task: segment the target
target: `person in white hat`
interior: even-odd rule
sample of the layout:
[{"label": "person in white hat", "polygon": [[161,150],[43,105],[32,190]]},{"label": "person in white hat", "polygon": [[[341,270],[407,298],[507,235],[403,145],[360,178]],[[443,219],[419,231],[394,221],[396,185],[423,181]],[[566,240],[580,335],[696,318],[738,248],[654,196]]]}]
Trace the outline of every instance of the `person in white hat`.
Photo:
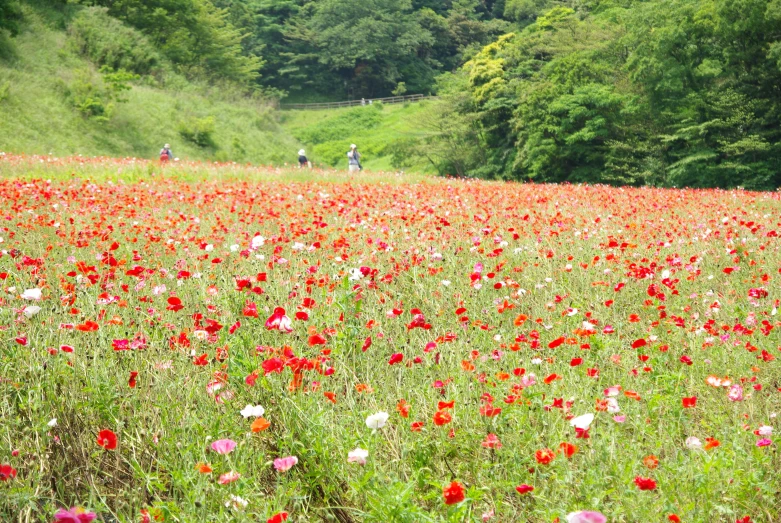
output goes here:
[{"label": "person in white hat", "polygon": [[350,172],[361,171],[362,167],[360,163],[361,154],[357,150],[357,146],[351,143],[350,150],[347,154],[348,160],[348,167]]},{"label": "person in white hat", "polygon": [[299,168],[302,168],[307,167],[311,168],[312,166],[311,162],[307,159],[304,149],[300,149],[298,153]]}]

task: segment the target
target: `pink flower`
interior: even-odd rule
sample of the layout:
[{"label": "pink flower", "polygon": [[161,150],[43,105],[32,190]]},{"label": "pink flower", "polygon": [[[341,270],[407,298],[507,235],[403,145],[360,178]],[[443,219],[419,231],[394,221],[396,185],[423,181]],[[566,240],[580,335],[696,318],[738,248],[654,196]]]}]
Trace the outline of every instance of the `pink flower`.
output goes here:
[{"label": "pink flower", "polygon": [[740,385],[736,384],[732,386],[728,394],[728,399],[734,402],[741,401],[743,400],[743,389]]},{"label": "pink flower", "polygon": [[757,447],[763,447],[768,446],[772,444],[772,440],[771,440],[767,438],[764,438],[757,441],[756,444]]},{"label": "pink flower", "polygon": [[624,423],[626,419],[626,416],[624,415],[617,415],[613,417],[613,420],[617,423]]},{"label": "pink flower", "polygon": [[235,441],[228,439],[223,439],[212,442],[211,449],[220,454],[228,454],[232,452],[237,445]]},{"label": "pink flower", "polygon": [[482,442],[482,446],[486,448],[497,449],[501,448],[502,446],[501,442],[495,434],[491,433],[486,436],[486,439]]},{"label": "pink flower", "polygon": [[218,484],[225,485],[232,483],[236,481],[240,478],[240,474],[234,471],[230,471],[221,475],[218,480]]},{"label": "pink flower", "polygon": [[89,523],[98,517],[94,512],[88,512],[84,509],[80,507],[72,507],[70,510],[60,509],[55,513],[54,518],[56,523]]},{"label": "pink flower", "polygon": [[297,456],[289,456],[282,458],[278,458],[274,460],[273,464],[275,468],[278,472],[286,472],[299,462]]},{"label": "pink flower", "polygon": [[607,519],[604,515],[599,512],[593,511],[579,511],[577,512],[569,513],[566,517],[567,523],[606,523]]}]

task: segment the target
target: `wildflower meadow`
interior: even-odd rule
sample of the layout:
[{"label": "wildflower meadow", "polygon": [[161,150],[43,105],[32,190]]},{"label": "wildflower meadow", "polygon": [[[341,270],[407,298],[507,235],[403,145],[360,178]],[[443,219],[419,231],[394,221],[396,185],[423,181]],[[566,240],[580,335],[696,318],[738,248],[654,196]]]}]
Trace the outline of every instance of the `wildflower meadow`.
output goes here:
[{"label": "wildflower meadow", "polygon": [[0,520],[27,522],[524,522],[597,523],[686,522],[781,522],[781,466],[776,439],[781,398],[779,306],[781,207],[779,193],[500,183],[375,173],[358,175],[211,164],[166,165],[136,160],[4,156],[0,165]]}]

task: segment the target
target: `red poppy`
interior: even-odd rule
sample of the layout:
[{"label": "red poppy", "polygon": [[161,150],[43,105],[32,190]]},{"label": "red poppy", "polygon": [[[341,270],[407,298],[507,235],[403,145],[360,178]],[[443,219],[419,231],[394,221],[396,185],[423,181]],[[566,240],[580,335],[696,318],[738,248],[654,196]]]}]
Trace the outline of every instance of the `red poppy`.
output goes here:
[{"label": "red poppy", "polygon": [[138,371],[132,371],[131,370],[130,375],[128,382],[128,386],[131,388],[135,388],[137,384],[137,379]]},{"label": "red poppy", "polygon": [[287,520],[288,518],[288,513],[286,512],[280,512],[267,519],[267,523],[281,523]]},{"label": "red poppy", "polygon": [[448,413],[444,411],[437,411],[433,417],[433,421],[435,425],[440,426],[446,425],[452,421],[452,416]]},{"label": "red poppy", "polygon": [[6,481],[15,478],[17,474],[17,470],[13,468],[10,464],[0,464],[0,481]]},{"label": "red poppy", "polygon": [[550,342],[548,345],[549,348],[554,349],[558,347],[564,343],[565,339],[565,337],[560,337]]},{"label": "red poppy", "polygon": [[691,396],[693,397],[686,397],[682,398],[682,404],[683,408],[691,408],[695,407],[697,402],[697,397],[695,396]]},{"label": "red poppy", "polygon": [[535,458],[538,463],[543,465],[547,465],[552,462],[555,457],[555,452],[548,448],[543,449],[535,451]]},{"label": "red poppy", "polygon": [[570,458],[578,451],[579,447],[576,445],[567,442],[563,442],[559,445],[559,449],[566,458]]},{"label": "red poppy", "polygon": [[705,437],[705,443],[703,447],[705,450],[709,450],[717,447],[720,445],[720,441],[716,439],[711,437],[707,437],[706,439]]},{"label": "red poppy", "polygon": [[515,489],[519,494],[524,494],[532,492],[534,489],[534,487],[530,485],[526,484],[521,484],[523,485],[516,486]]},{"label": "red poppy", "polygon": [[651,478],[645,478],[637,475],[634,479],[635,483],[640,490],[654,490],[658,487],[656,481]]},{"label": "red poppy", "polygon": [[673,523],[681,523],[681,521],[680,517],[676,514],[672,514],[668,515],[668,520]]},{"label": "red poppy", "polygon": [[117,446],[117,438],[116,434],[112,431],[108,429],[104,429],[99,432],[97,439],[97,444],[104,448],[108,450],[114,450]]},{"label": "red poppy", "polygon": [[395,353],[393,354],[392,354],[389,360],[389,365],[393,365],[402,362],[404,357],[403,354],[399,353]]},{"label": "red poppy", "polygon": [[450,482],[450,484],[443,488],[443,493],[444,501],[446,505],[451,505],[459,503],[465,499],[465,489],[463,485],[457,481]]}]

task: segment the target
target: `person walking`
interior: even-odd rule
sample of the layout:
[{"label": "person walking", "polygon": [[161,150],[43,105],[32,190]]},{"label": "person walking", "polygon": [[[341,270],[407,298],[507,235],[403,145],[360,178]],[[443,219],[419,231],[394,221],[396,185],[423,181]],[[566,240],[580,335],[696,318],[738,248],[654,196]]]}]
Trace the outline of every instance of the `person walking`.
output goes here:
[{"label": "person walking", "polygon": [[350,150],[347,154],[348,160],[348,168],[350,172],[359,171],[363,169],[360,163],[361,154],[357,151],[357,147],[354,143],[350,146]]},{"label": "person walking", "polygon": [[300,149],[298,153],[299,168],[302,168],[307,167],[311,169],[312,168],[312,164],[311,163],[307,158],[304,149]]},{"label": "person walking", "polygon": [[173,157],[174,157],[169,144],[165,144],[163,148],[160,152],[160,161],[161,163],[165,163],[173,159]]}]

